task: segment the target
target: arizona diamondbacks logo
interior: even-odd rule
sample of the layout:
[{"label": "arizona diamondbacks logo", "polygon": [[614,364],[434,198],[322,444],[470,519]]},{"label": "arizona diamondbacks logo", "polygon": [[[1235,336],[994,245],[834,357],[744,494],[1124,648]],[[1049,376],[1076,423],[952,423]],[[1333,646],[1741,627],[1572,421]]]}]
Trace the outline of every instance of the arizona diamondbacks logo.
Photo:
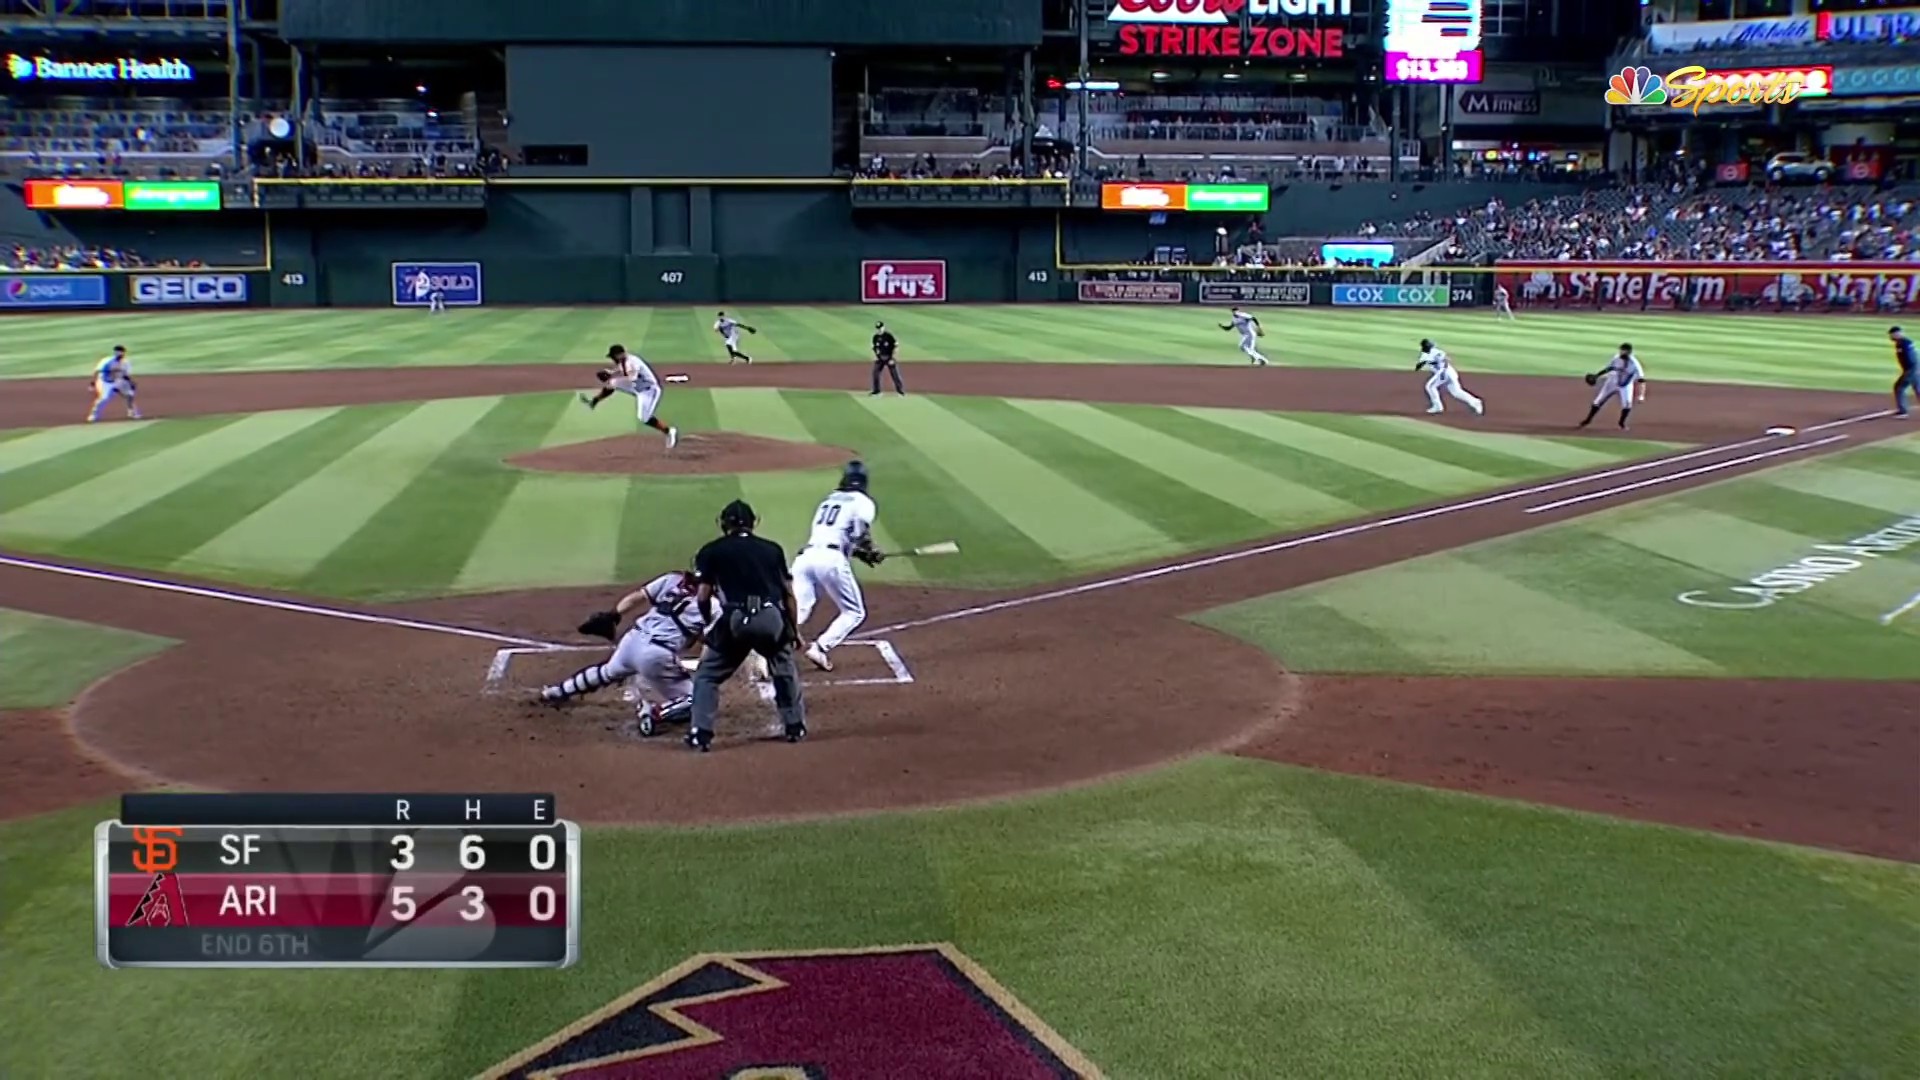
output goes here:
[{"label": "arizona diamondbacks logo", "polygon": [[847,951],[699,955],[483,1074],[485,1080],[876,1080],[883,1078],[993,1077],[997,1080],[1061,1080],[1099,1077],[1101,1072],[950,944],[935,944]]}]

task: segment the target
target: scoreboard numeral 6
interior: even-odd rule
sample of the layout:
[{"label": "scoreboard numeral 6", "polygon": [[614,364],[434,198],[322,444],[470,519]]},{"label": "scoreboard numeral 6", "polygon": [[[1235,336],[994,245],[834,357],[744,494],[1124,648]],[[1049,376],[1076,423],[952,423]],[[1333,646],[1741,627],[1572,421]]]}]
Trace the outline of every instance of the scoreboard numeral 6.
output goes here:
[{"label": "scoreboard numeral 6", "polygon": [[417,904],[412,898],[413,886],[394,886],[391,891],[391,900],[390,911],[394,920],[398,922],[412,921],[417,912]]},{"label": "scoreboard numeral 6", "polygon": [[392,837],[390,843],[396,850],[390,864],[392,869],[398,871],[404,871],[412,868],[414,861],[414,838],[407,834],[400,834]]},{"label": "scoreboard numeral 6", "polygon": [[479,920],[485,917],[487,913],[484,890],[478,885],[467,885],[462,890],[462,894],[467,902],[460,914],[463,919],[470,922]]},{"label": "scoreboard numeral 6", "polygon": [[554,868],[557,856],[557,846],[553,836],[546,834],[537,834],[530,840],[529,861],[533,869],[544,871]]},{"label": "scoreboard numeral 6", "polygon": [[550,921],[554,918],[557,906],[556,892],[551,886],[541,885],[530,889],[528,896],[529,914],[533,920],[541,922]]},{"label": "scoreboard numeral 6", "polygon": [[458,855],[460,865],[463,869],[471,871],[481,869],[486,861],[482,836],[469,834],[462,837],[459,844]]}]

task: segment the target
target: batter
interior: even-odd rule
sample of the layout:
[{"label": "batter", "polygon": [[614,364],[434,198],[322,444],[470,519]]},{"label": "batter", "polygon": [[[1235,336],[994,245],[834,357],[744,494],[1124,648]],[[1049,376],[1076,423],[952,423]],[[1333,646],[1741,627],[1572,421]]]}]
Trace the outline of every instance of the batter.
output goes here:
[{"label": "batter", "polygon": [[867,493],[868,477],[863,462],[852,461],[845,468],[837,489],[821,502],[815,512],[807,542],[797,554],[791,568],[798,624],[803,628],[820,594],[831,600],[838,613],[822,634],[803,651],[806,658],[820,670],[831,671],[833,667],[829,654],[864,622],[866,614],[862,592],[850,564],[855,557],[871,566],[879,566],[886,556],[872,547],[871,532],[878,508]]}]

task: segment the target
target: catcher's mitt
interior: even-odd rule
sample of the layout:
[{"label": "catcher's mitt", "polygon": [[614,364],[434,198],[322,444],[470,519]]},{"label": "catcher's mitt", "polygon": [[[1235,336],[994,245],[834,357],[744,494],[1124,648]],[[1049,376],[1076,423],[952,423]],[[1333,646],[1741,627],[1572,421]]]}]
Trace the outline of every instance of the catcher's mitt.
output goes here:
[{"label": "catcher's mitt", "polygon": [[1593,373],[1589,373],[1584,376],[1586,384],[1590,386],[1596,385],[1599,380],[1599,375]]},{"label": "catcher's mitt", "polygon": [[602,638],[611,642],[617,640],[619,629],[622,620],[619,612],[609,609],[594,613],[577,627],[578,632],[585,635]]}]

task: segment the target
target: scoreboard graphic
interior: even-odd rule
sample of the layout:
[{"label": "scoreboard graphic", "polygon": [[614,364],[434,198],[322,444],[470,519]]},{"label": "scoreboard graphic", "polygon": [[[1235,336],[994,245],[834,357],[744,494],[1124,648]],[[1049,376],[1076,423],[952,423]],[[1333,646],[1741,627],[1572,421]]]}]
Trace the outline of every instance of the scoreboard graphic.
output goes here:
[{"label": "scoreboard graphic", "polygon": [[1476,84],[1482,81],[1483,0],[1388,0],[1383,48],[1385,55],[1385,78],[1387,82]]},{"label": "scoreboard graphic", "polygon": [[567,967],[579,959],[580,832],[576,824],[555,818],[551,795],[128,795],[118,819],[101,823],[95,831],[97,953],[107,967]]}]

